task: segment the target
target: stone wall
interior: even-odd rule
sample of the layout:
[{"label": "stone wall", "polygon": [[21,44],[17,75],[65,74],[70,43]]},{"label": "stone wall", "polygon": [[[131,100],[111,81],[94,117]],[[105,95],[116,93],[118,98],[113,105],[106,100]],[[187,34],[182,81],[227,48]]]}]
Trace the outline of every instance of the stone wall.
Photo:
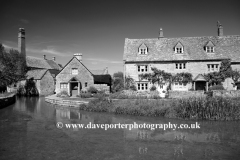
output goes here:
[{"label": "stone wall", "polygon": [[42,95],[47,95],[54,94],[55,86],[54,81],[54,79],[48,70],[45,75],[42,78],[39,83],[40,83],[39,90],[39,94]]},{"label": "stone wall", "polygon": [[206,95],[205,96],[204,91],[169,91],[169,98],[184,98],[199,97],[205,97]]},{"label": "stone wall", "polygon": [[[76,58],[73,58],[68,64],[56,77],[56,93],[60,93],[62,89],[60,89],[60,83],[64,82],[67,83],[74,77],[81,82],[82,86],[82,89],[86,88],[85,87],[85,82],[87,82],[87,86],[92,86],[94,83],[93,77],[87,68],[80,63]],[[71,72],[72,68],[77,68],[78,70],[78,75],[72,75]],[[65,88],[64,90],[66,90]]]},{"label": "stone wall", "polygon": [[220,97],[218,96],[225,97],[240,97],[240,90],[234,90],[230,91],[224,90],[215,90],[211,92],[213,92],[212,96],[213,94],[213,97]]},{"label": "stone wall", "polygon": [[11,95],[10,95],[6,97],[0,97],[0,109],[15,103],[16,101],[16,96],[17,95],[13,94]]},{"label": "stone wall", "polygon": [[[176,66],[174,62],[168,62],[150,63],[130,63],[124,64],[124,71],[126,76],[130,76],[132,78],[136,81],[139,81],[139,79],[138,75],[144,73],[151,73],[151,67],[155,67],[158,69],[163,70],[170,73],[174,74],[184,72],[188,72],[192,74],[193,75],[193,79],[199,74],[205,74],[209,73],[207,65],[210,64],[219,64],[219,69],[220,67],[221,61],[200,61],[198,62],[187,62],[186,65],[186,69],[176,69]],[[136,67],[139,65],[148,65],[148,71],[146,72],[138,72],[138,68]],[[188,89],[190,89],[192,88],[192,84],[190,83],[189,82]]]}]

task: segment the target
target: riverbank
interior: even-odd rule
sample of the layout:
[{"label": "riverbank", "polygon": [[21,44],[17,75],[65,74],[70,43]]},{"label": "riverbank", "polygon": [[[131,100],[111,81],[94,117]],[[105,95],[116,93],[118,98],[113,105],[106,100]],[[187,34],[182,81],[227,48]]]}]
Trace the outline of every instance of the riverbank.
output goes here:
[{"label": "riverbank", "polygon": [[55,104],[78,107],[81,110],[89,111],[94,112],[107,112],[117,114],[140,116],[164,117],[168,118],[189,119],[214,120],[240,120],[240,98],[213,97],[205,97],[182,99],[117,99],[111,99],[104,97],[97,99],[86,99],[82,98],[81,101],[72,100],[68,97],[67,100],[55,96],[56,99],[52,99],[46,98],[45,101]]},{"label": "riverbank", "polygon": [[207,120],[240,120],[240,98],[230,98],[216,97],[206,98],[202,97],[200,98],[178,99],[158,99],[154,100],[142,99],[131,100],[127,99],[123,100],[113,101],[105,99],[99,99],[90,101],[88,105],[82,104],[80,105],[80,109],[82,110],[100,112],[108,112],[117,114],[121,114],[139,116],[165,117],[168,118],[188,119]]},{"label": "riverbank", "polygon": [[0,109],[1,109],[15,103],[16,101],[16,94],[14,93],[8,93],[6,94],[1,94],[0,97]]},{"label": "riverbank", "polygon": [[59,105],[71,107],[78,107],[82,104],[88,104],[89,102],[90,101],[85,99],[73,98],[75,97],[71,98],[67,97],[67,98],[58,97],[55,95],[52,95],[45,97],[45,101],[52,104],[57,105]]}]

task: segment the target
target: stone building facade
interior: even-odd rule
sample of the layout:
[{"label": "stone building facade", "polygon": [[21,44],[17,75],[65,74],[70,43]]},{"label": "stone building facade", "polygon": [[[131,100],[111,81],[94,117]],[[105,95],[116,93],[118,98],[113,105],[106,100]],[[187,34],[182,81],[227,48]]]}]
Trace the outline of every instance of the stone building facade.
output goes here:
[{"label": "stone building facade", "polygon": [[[108,91],[110,90],[110,86],[109,86],[111,77],[108,73],[107,68],[103,70],[94,70],[90,71],[82,62],[82,54],[78,53],[74,54],[73,58],[66,64],[56,77],[56,92],[57,94],[63,91],[66,91],[70,96],[74,96],[79,95],[82,91],[86,92],[90,86],[92,86],[100,90]],[[98,82],[98,84],[96,79],[99,77],[105,79],[107,78],[107,80],[104,84],[104,82]]]},{"label": "stone building facade", "polygon": [[43,58],[39,58],[30,56],[26,56],[26,50],[25,33],[25,29],[23,28],[19,28],[18,39],[18,43],[19,53],[23,55],[24,58],[25,56],[25,60],[27,67],[26,79],[16,84],[11,85],[13,86],[8,86],[8,92],[15,91],[21,86],[19,85],[24,85],[28,79],[33,78],[36,84],[36,86],[40,95],[47,95],[54,94],[55,88],[55,78],[56,76],[62,68],[61,67],[56,61],[56,56],[51,59],[47,59],[45,54],[44,56],[43,54]]},{"label": "stone building facade", "polygon": [[[218,36],[190,37],[168,38],[163,37],[163,31],[161,28],[160,30],[158,38],[148,39],[125,39],[123,60],[124,64],[124,78],[129,76],[135,80],[137,89],[140,90],[149,90],[153,84],[152,84],[147,80],[142,80],[139,78],[139,74],[146,73],[152,73],[151,68],[153,67],[174,74],[184,72],[190,72],[193,76],[193,83],[184,84],[180,82],[174,82],[171,86],[172,90],[186,91],[191,89],[196,90],[208,90],[208,83],[202,75],[210,72],[219,71],[220,67],[221,61],[225,59],[230,59],[232,68],[240,70],[240,35],[228,36],[223,36],[223,27],[218,23]],[[229,90],[233,89],[232,80],[227,78],[223,85],[224,87]],[[157,86],[158,90],[166,90],[168,84],[164,83]]]}]

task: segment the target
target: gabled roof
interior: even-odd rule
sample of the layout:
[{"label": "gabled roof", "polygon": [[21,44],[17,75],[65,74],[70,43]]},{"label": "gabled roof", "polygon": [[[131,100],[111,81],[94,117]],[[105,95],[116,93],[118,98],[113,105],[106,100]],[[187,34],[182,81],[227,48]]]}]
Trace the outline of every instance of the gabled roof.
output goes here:
[{"label": "gabled roof", "polygon": [[202,74],[198,74],[194,79],[193,81],[207,81],[203,75]]},{"label": "gabled roof", "polygon": [[61,67],[53,60],[46,60],[49,65],[52,69],[61,70]]},{"label": "gabled roof", "polygon": [[60,70],[61,68],[55,61],[51,60],[47,60],[40,58],[33,57],[29,56],[26,57],[26,62],[28,67],[36,68],[47,69],[53,69]]},{"label": "gabled roof", "polygon": [[143,49],[147,48],[147,47],[143,42],[139,47],[140,49],[144,48]]},{"label": "gabled roof", "polygon": [[179,42],[173,47],[176,48],[183,48],[183,46],[181,42]]},{"label": "gabled roof", "polygon": [[26,79],[34,78],[32,79],[37,80],[43,79],[42,78],[46,73],[48,70],[46,69],[35,69],[33,70],[29,70],[26,75],[27,75],[27,77]]},{"label": "gabled roof", "polygon": [[205,46],[212,47],[214,47],[215,46],[211,40],[209,40]]},{"label": "gabled roof", "polygon": [[103,75],[108,74],[108,69],[106,68],[102,70],[91,70],[91,73],[94,75]]},{"label": "gabled roof", "polygon": [[[142,61],[161,61],[196,60],[213,60],[230,59],[234,62],[240,62],[240,35],[234,36],[215,36],[193,37],[167,38],[143,39],[130,39],[126,38],[125,40],[123,60],[127,62]],[[216,52],[213,54],[207,54],[204,49],[204,47],[208,41],[212,41],[215,46],[214,51]],[[138,47],[144,42],[148,47],[148,53],[145,57],[138,54]],[[173,48],[180,41],[184,47],[184,53],[180,55],[175,55]]]},{"label": "gabled roof", "polygon": [[79,82],[79,81],[76,77],[72,77],[69,81],[70,83],[70,81],[74,81]]},{"label": "gabled roof", "polygon": [[59,74],[63,71],[61,70],[64,70],[65,67],[68,66],[69,63],[74,59],[75,59],[80,63],[93,75],[93,73],[80,61],[74,56],[75,57],[72,57],[66,65],[62,68],[58,74]]}]

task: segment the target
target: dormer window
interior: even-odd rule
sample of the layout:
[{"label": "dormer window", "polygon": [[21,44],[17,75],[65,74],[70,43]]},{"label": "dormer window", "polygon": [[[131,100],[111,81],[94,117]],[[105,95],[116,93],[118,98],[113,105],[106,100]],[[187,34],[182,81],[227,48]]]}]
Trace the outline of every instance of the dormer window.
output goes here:
[{"label": "dormer window", "polygon": [[146,49],[140,49],[140,54],[146,54]]},{"label": "dormer window", "polygon": [[204,50],[208,53],[214,53],[214,46],[215,46],[212,41],[208,41],[208,43],[204,46]]},{"label": "dormer window", "polygon": [[175,53],[183,53],[183,48],[175,48]]},{"label": "dormer window", "polygon": [[206,48],[206,52],[209,53],[213,53],[214,51],[214,47],[207,46]]},{"label": "dormer window", "polygon": [[179,41],[174,48],[175,53],[179,53],[177,54],[183,53],[183,46]]},{"label": "dormer window", "polygon": [[146,55],[148,51],[148,48],[147,47],[144,43],[140,45],[138,53],[141,55]]}]

